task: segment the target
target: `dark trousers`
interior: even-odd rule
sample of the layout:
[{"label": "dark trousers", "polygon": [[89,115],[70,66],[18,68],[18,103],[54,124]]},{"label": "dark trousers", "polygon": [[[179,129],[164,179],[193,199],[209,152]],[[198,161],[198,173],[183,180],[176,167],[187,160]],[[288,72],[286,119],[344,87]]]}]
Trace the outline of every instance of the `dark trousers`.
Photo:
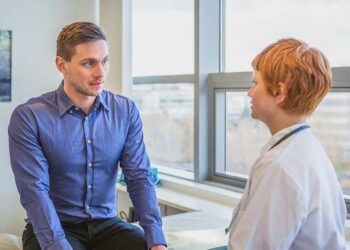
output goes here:
[{"label": "dark trousers", "polygon": [[[110,219],[100,219],[88,221],[76,224],[61,222],[62,226],[66,236],[66,238],[74,250],[147,250],[147,245],[143,231],[139,228],[123,221],[118,218],[112,218]],[[31,224],[27,224],[23,233],[22,241],[23,241],[23,250],[41,250],[40,246],[35,235]]]}]

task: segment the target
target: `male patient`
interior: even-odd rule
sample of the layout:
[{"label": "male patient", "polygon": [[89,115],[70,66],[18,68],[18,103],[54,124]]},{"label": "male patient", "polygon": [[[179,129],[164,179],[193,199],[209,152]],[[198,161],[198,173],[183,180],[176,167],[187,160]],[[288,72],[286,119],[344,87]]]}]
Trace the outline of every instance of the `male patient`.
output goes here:
[{"label": "male patient", "polygon": [[[162,224],[151,174],[149,161],[143,141],[142,125],[136,105],[127,98],[102,90],[109,70],[108,47],[103,31],[93,23],[77,22],[64,27],[57,39],[57,49],[56,66],[63,76],[63,80],[57,90],[32,99],[16,108],[12,115],[9,126],[9,139],[11,163],[20,197],[21,203],[27,212],[26,227],[23,233],[23,249],[46,249],[55,250],[82,249],[111,250],[166,249],[166,244],[162,230]],[[145,233],[139,228],[123,221],[116,217],[116,179],[119,162],[126,179],[127,186],[136,214]]]}]

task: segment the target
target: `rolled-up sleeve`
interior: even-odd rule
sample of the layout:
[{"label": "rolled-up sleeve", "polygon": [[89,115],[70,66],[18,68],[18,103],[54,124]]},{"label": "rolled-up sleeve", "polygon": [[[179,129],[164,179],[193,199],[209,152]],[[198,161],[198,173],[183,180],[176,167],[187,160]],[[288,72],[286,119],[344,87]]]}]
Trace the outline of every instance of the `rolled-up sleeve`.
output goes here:
[{"label": "rolled-up sleeve", "polygon": [[121,167],[125,176],[128,191],[134,207],[136,215],[141,225],[145,232],[147,243],[149,248],[154,245],[161,244],[166,245],[166,243],[162,228],[162,222],[157,200],[151,172],[149,159],[147,155],[143,139],[142,124],[138,111],[134,103],[130,101],[128,110],[130,119],[125,145],[120,162]]},{"label": "rolled-up sleeve", "polygon": [[29,221],[33,226],[35,234],[42,249],[59,250],[71,250],[72,248],[66,239],[53,203],[48,194],[50,186],[49,179],[49,170],[48,163],[42,150],[40,143],[40,138],[36,119],[32,111],[29,107],[23,105],[16,108],[11,117],[8,130],[9,138],[9,145],[11,164],[20,198],[22,206],[25,208]]}]

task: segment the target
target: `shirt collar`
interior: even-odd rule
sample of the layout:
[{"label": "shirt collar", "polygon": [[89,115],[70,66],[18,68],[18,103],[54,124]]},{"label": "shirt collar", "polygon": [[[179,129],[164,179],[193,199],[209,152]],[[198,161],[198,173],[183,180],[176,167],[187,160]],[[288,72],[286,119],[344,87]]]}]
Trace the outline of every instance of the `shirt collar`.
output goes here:
[{"label": "shirt collar", "polygon": [[[63,79],[57,90],[58,104],[59,115],[61,116],[73,107],[74,107],[74,103],[71,101],[67,95],[64,90],[64,84]],[[97,108],[101,105],[106,111],[109,111],[108,104],[107,106],[106,99],[106,95],[103,90],[102,93],[98,96],[97,97],[95,101],[94,108],[98,109]]]},{"label": "shirt collar", "polygon": [[299,123],[285,128],[279,131],[273,135],[267,143],[262,149],[260,153],[262,155],[269,151],[272,146],[276,143],[284,136],[289,133],[293,130],[304,125],[306,125],[306,123]]},{"label": "shirt collar", "polygon": [[109,111],[109,108],[107,104],[107,99],[106,101],[107,96],[105,92],[106,91],[102,91],[100,95],[98,96],[97,97],[95,103],[95,108],[97,108],[101,105],[106,111]]},{"label": "shirt collar", "polygon": [[58,105],[59,115],[61,116],[69,110],[74,106],[73,102],[71,101],[64,91],[63,85],[63,79],[62,81],[58,88],[56,92],[57,92]]}]

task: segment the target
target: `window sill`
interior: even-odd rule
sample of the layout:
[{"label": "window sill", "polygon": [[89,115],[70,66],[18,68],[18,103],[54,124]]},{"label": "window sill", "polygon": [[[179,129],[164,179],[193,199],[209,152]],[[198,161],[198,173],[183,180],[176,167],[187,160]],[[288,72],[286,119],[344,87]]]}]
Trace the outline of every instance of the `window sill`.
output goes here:
[{"label": "window sill", "polygon": [[[204,182],[200,183],[190,180],[159,173],[159,177],[161,181],[161,186],[156,189],[158,199],[159,203],[179,209],[187,212],[163,218],[164,228],[165,232],[174,232],[205,229],[223,229],[228,226],[232,215],[232,210],[238,203],[242,195],[242,190],[233,188],[226,185],[214,184],[210,182]],[[350,242],[350,220],[347,220],[345,230],[346,240]],[[126,192],[126,188],[123,186],[119,186],[118,190]]]}]

